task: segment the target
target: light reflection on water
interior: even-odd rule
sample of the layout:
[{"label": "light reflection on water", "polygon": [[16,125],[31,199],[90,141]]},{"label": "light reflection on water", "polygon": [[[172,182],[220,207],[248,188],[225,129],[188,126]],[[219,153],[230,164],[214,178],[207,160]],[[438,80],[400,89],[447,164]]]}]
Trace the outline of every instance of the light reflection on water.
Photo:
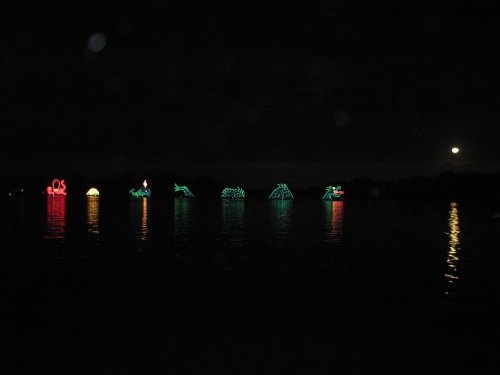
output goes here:
[{"label": "light reflection on water", "polygon": [[[498,235],[498,227],[493,222],[483,226],[470,219],[477,211],[469,211],[467,203],[446,202],[442,205],[422,204],[387,205],[387,202],[315,201],[273,201],[232,200],[225,207],[225,201],[205,201],[181,198],[165,202],[149,198],[117,199],[89,198],[82,196],[75,205],[72,197],[41,197],[33,202],[25,200],[23,213],[16,214],[20,202],[9,200],[3,211],[5,235],[2,241],[32,249],[39,243],[49,249],[56,244],[68,254],[75,254],[74,250],[91,253],[98,243],[99,251],[110,257],[124,249],[119,256],[147,247],[150,254],[179,258],[179,264],[188,266],[247,267],[261,267],[270,270],[304,265],[311,268],[334,264],[332,270],[356,271],[354,264],[371,277],[386,281],[398,278],[401,282],[396,288],[421,282],[423,292],[459,294],[456,287],[465,288],[472,278],[464,278],[463,244],[476,242],[494,261],[499,259],[491,244],[494,235]],[[496,277],[493,261],[483,261],[476,252],[466,255]],[[381,228],[395,228],[389,233],[380,233]],[[378,272],[387,269],[392,272]]]},{"label": "light reflection on water", "polygon": [[327,232],[327,241],[331,242],[336,243],[342,242],[343,235],[344,217],[344,201],[324,201],[325,213],[325,220]]},{"label": "light reflection on water", "polygon": [[245,201],[241,199],[237,199],[233,200],[222,200],[221,206],[222,218],[222,244],[229,247],[238,247],[243,246],[244,242],[245,229],[244,227]]},{"label": "light reflection on water", "polygon": [[185,236],[189,233],[189,229],[191,224],[192,214],[192,203],[191,199],[179,198],[174,198],[174,234],[177,236]]},{"label": "light reflection on water", "polygon": [[131,220],[133,227],[133,233],[142,241],[146,241],[148,236],[149,228],[149,213],[148,215],[149,207],[149,198],[131,198]]},{"label": "light reflection on water", "polygon": [[[83,195],[75,205],[72,197],[38,197],[34,204],[25,204],[22,240],[4,239],[2,266],[6,274],[7,313],[15,329],[6,332],[15,347],[33,349],[37,357],[60,358],[77,354],[67,367],[79,367],[82,357],[119,357],[114,354],[127,353],[135,360],[132,367],[144,367],[140,360],[164,353],[181,356],[181,362],[197,361],[203,364],[225,352],[236,353],[235,363],[247,362],[247,351],[256,349],[259,358],[262,345],[275,351],[268,356],[283,357],[281,347],[292,354],[306,352],[322,369],[341,358],[339,369],[352,369],[361,373],[381,368],[391,372],[412,366],[417,369],[435,367],[443,373],[455,362],[464,367],[477,367],[477,343],[495,336],[495,324],[498,310],[495,298],[499,283],[497,242],[500,229],[494,223],[474,221],[478,216],[476,202],[434,204],[426,202],[395,204],[379,201],[323,205],[322,201],[247,201],[225,208],[220,201],[133,199],[100,197],[96,216]],[[236,234],[241,229],[245,239],[244,249],[219,246],[222,232]],[[173,259],[171,244],[173,232],[191,241],[181,254],[183,259]],[[92,246],[87,229],[95,224],[103,241],[97,252]],[[479,365],[491,356],[494,346],[490,341],[479,347]],[[66,240],[63,247],[53,240],[44,240],[44,233],[62,233]],[[369,361],[365,370],[353,365],[361,356]],[[133,250],[148,245],[151,252],[138,256]],[[60,246],[64,251],[64,259],[53,259]],[[2,217],[10,218],[12,213],[1,205]],[[245,342],[231,348],[237,338],[244,337]],[[140,240],[145,228],[148,239],[146,244]],[[444,295],[444,283],[454,298]],[[341,247],[331,243],[341,237]],[[278,245],[294,245],[290,251]],[[491,368],[495,365],[492,361],[481,367]],[[195,350],[195,357],[183,354]]]},{"label": "light reflection on water", "polygon": [[220,232],[220,246],[216,246],[212,254],[212,259],[218,270],[228,270],[236,266],[241,263],[245,257],[245,252],[244,248],[245,242],[245,201],[241,199],[221,199],[221,219],[219,232]]},{"label": "light reflection on water", "polygon": [[191,233],[192,217],[193,204],[192,199],[180,198],[174,198],[174,241],[178,245],[185,244],[188,240]]},{"label": "light reflection on water", "polygon": [[[459,279],[458,272],[458,266],[459,258],[458,254],[460,249],[460,241],[459,236],[460,232],[459,221],[459,217],[458,204],[455,202],[451,202],[450,205],[448,222],[449,226],[449,232],[447,233],[449,237],[449,246],[446,260],[448,268],[444,275],[448,282],[448,283],[452,284]],[[445,293],[448,294],[448,291]]]},{"label": "light reflection on water", "polygon": [[99,197],[95,196],[87,196],[87,222],[88,232],[93,235],[99,235]]},{"label": "light reflection on water", "polygon": [[64,242],[66,233],[66,197],[59,197],[47,196],[47,202],[46,221],[47,225],[45,234],[44,238],[49,239],[56,239]]},{"label": "light reflection on water", "polygon": [[270,200],[271,216],[272,236],[277,245],[280,247],[284,246],[286,242],[291,238],[291,223],[293,208],[293,200]]}]

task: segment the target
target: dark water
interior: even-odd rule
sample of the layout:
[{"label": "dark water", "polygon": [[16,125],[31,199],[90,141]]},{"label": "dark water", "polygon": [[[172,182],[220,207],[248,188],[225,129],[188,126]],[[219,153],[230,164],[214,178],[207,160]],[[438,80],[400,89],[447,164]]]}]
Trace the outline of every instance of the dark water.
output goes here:
[{"label": "dark water", "polygon": [[489,207],[472,204],[372,201],[325,202],[318,200],[272,201],[221,201],[70,197],[64,198],[15,198],[2,201],[1,213],[2,326],[7,349],[11,374],[46,371],[69,374],[188,374],[197,373],[274,374],[278,372],[311,374],[408,373],[452,373],[461,370],[491,372],[498,370],[498,297],[500,290],[499,223],[491,222]]}]

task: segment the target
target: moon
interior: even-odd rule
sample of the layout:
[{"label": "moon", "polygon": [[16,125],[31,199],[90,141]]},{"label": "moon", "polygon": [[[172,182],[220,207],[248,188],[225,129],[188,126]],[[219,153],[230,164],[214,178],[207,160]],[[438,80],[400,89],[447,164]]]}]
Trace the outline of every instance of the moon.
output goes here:
[{"label": "moon", "polygon": [[453,147],[451,150],[453,154],[456,154],[460,152],[458,151],[460,151],[458,147]]}]

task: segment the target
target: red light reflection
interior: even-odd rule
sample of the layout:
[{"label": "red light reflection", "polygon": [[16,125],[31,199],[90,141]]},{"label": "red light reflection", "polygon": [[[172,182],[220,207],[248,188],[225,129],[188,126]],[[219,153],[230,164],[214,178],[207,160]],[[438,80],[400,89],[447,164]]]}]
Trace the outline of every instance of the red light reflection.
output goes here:
[{"label": "red light reflection", "polygon": [[47,239],[65,239],[66,215],[66,198],[47,196],[47,231],[45,237]]},{"label": "red light reflection", "polygon": [[330,240],[334,242],[340,242],[343,236],[344,214],[344,201],[326,201],[325,203],[326,223],[328,231],[328,236]]},{"label": "red light reflection", "polygon": [[333,201],[332,204],[332,237],[335,238],[339,238],[343,236],[343,231],[344,209],[344,202],[342,201]]}]

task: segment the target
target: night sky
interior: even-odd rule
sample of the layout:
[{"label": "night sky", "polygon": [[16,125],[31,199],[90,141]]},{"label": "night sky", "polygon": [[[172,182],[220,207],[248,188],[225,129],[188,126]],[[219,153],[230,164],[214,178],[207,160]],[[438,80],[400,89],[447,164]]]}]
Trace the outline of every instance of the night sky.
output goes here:
[{"label": "night sky", "polygon": [[[1,3],[2,44],[1,65],[4,98],[0,118],[2,124],[1,167],[5,174],[24,176],[45,173],[55,177],[67,173],[118,176],[129,173],[169,172],[190,177],[205,175],[244,186],[282,182],[306,186],[320,181],[366,176],[380,178],[434,174],[444,170],[500,172],[498,71],[497,6],[479,0],[466,7],[455,1],[403,1],[372,2],[324,1],[266,2],[142,1],[135,7],[71,1],[63,8],[47,8],[47,4],[24,1],[16,2],[16,7]],[[452,156],[450,148],[457,145],[462,152]]]}]

